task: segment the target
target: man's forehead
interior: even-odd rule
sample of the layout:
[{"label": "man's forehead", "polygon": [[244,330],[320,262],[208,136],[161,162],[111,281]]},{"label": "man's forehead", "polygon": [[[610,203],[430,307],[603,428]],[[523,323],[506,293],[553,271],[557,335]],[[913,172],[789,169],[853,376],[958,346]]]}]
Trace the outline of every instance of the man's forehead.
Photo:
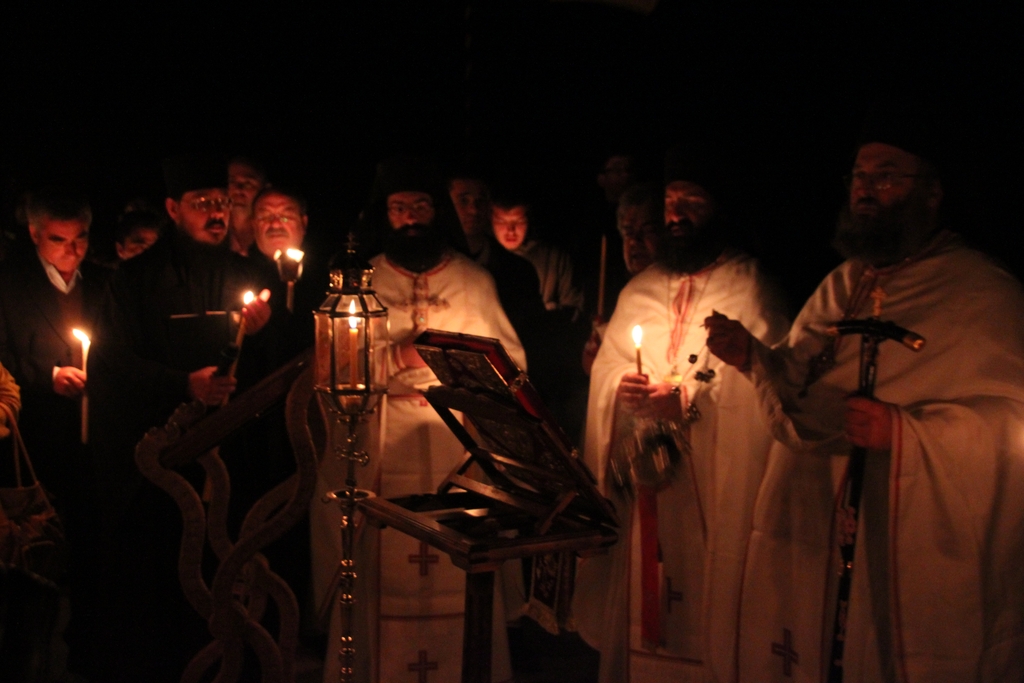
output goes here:
[{"label": "man's forehead", "polygon": [[216,187],[215,188],[211,188],[192,190],[185,192],[182,196],[182,201],[196,199],[203,197],[227,196],[226,188]]},{"label": "man's forehead", "polygon": [[492,212],[495,217],[507,218],[509,219],[526,217],[526,207],[521,205],[508,207],[494,206],[492,208]]},{"label": "man's forehead", "polygon": [[299,202],[287,195],[269,193],[261,196],[254,206],[254,210],[261,207],[280,209],[290,209],[297,213],[301,213],[301,208]]},{"label": "man's forehead", "polygon": [[482,195],[485,191],[485,187],[483,181],[467,178],[456,178],[451,181],[451,191],[460,196],[465,195]]},{"label": "man's forehead", "polygon": [[416,201],[424,199],[429,201],[433,199],[428,193],[421,191],[406,190],[406,191],[393,192],[387,196],[387,202],[398,201]]},{"label": "man's forehead", "polygon": [[668,184],[665,189],[666,197],[679,197],[683,196],[696,197],[701,197],[706,199],[710,199],[710,194],[701,186],[693,182],[681,180],[676,180]]},{"label": "man's forehead", "polygon": [[638,204],[630,204],[620,203],[618,210],[618,214],[620,218],[632,218],[641,217],[650,214],[657,214],[660,210],[660,205],[653,201],[645,201]]},{"label": "man's forehead", "polygon": [[247,164],[235,162],[229,165],[228,172],[229,179],[233,180],[240,179],[251,179],[262,183],[263,177],[261,173]]},{"label": "man's forehead", "polygon": [[623,171],[628,170],[631,164],[630,158],[626,156],[614,155],[607,159],[604,165],[604,171]]},{"label": "man's forehead", "polygon": [[887,166],[892,167],[899,166],[916,165],[920,163],[920,158],[915,155],[900,148],[886,143],[871,142],[863,145],[858,149],[854,165],[859,166],[869,165],[878,167]]},{"label": "man's forehead", "polygon": [[77,237],[88,233],[89,225],[87,221],[80,219],[57,219],[45,217],[39,222],[38,228],[39,232],[46,236]]}]

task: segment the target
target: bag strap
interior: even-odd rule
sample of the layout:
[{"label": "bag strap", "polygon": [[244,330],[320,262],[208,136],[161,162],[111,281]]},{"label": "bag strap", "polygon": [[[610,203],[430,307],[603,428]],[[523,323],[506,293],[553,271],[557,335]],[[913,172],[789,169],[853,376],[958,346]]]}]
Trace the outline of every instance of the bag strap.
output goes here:
[{"label": "bag strap", "polygon": [[24,487],[21,471],[21,461],[23,458],[31,476],[33,484],[38,484],[39,482],[30,459],[19,429],[17,419],[9,406],[0,401],[0,409],[7,415],[7,422],[12,435],[12,449],[14,457],[14,463],[16,482],[18,487]]}]

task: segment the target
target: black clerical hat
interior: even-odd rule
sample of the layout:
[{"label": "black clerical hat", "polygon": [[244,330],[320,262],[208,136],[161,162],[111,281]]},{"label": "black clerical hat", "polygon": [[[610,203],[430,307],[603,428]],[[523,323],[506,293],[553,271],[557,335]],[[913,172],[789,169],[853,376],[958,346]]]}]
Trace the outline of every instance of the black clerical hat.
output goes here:
[{"label": "black clerical hat", "polygon": [[384,200],[393,193],[409,191],[423,192],[432,196],[437,201],[439,197],[447,195],[440,172],[434,164],[427,160],[415,157],[403,156],[395,156],[377,163],[376,174],[371,192],[371,202]]},{"label": "black clerical hat", "polygon": [[227,167],[224,159],[216,155],[196,154],[183,154],[163,160],[163,170],[167,196],[174,199],[179,199],[185,192],[215,188],[227,188]]},{"label": "black clerical hat", "polygon": [[720,191],[722,183],[719,169],[714,159],[714,155],[708,146],[694,143],[670,147],[665,155],[664,180],[666,184],[676,181],[687,181],[700,186],[715,198]]},{"label": "black clerical hat", "polygon": [[858,148],[872,142],[887,144],[919,157],[937,168],[943,167],[943,140],[939,128],[940,117],[936,107],[925,102],[904,98],[891,98],[873,103],[866,116],[858,140]]}]

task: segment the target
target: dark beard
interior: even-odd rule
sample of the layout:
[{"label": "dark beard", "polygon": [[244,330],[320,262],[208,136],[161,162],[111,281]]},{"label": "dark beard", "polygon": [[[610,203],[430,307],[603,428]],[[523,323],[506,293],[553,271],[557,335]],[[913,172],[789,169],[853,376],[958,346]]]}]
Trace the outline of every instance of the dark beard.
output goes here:
[{"label": "dark beard", "polygon": [[[719,231],[713,220],[700,227],[696,226],[687,220],[681,223],[667,225],[660,237],[654,261],[675,274],[689,274],[697,272],[713,262],[723,251],[724,243],[719,236]],[[678,235],[673,235],[673,227],[677,228]]]},{"label": "dark beard", "polygon": [[391,261],[412,272],[421,273],[431,268],[439,263],[444,253],[446,245],[438,230],[433,226],[415,224],[396,229],[390,229],[385,236],[384,252]]},{"label": "dark beard", "polygon": [[[923,247],[933,230],[924,193],[916,188],[903,200],[888,207],[878,205],[878,214],[873,217],[852,213],[848,204],[844,205],[839,214],[832,246],[846,259],[860,260],[876,267],[883,267],[900,261],[916,253]],[[875,202],[873,198],[865,198],[860,201]]]}]

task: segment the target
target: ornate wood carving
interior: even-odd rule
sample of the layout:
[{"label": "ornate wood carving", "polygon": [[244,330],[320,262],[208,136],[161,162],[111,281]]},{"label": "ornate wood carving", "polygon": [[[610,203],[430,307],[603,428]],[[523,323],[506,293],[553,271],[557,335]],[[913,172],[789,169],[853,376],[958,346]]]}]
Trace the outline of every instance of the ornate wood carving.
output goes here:
[{"label": "ornate wood carving", "polygon": [[[257,654],[264,683],[289,683],[294,680],[294,659],[298,642],[299,612],[297,600],[287,583],[272,571],[260,550],[289,530],[306,513],[316,485],[317,453],[308,424],[308,410],[313,394],[311,352],[301,355],[220,409],[211,410],[199,402],[180,405],[164,427],[151,429],[136,448],[136,462],[143,475],[170,495],[181,510],[183,528],[178,565],[181,588],[193,608],[208,622],[213,640],[193,658],[181,676],[182,683],[195,683],[208,677],[208,671],[219,664],[216,683],[231,683],[240,679],[246,645]],[[263,495],[246,514],[237,539],[231,540],[226,526],[231,479],[215,444],[279,401],[287,394],[285,408],[289,438],[296,461],[296,473]],[[205,507],[202,495],[174,469],[195,460],[206,472]],[[208,539],[219,564],[209,586],[202,575],[203,549]],[[267,607],[272,601],[279,616],[276,638],[260,623]]]}]

